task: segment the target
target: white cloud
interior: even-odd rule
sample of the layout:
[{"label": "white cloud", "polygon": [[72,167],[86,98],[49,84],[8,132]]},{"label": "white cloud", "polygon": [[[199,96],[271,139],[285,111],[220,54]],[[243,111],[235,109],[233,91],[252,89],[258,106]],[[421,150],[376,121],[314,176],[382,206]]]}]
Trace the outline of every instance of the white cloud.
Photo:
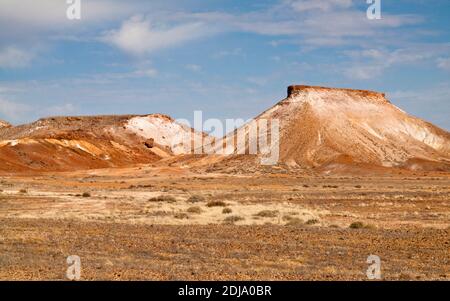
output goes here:
[{"label": "white cloud", "polygon": [[12,121],[14,122],[20,120],[32,110],[32,108],[28,105],[16,102],[11,101],[6,99],[0,98],[0,116],[7,121]]},{"label": "white cloud", "polygon": [[[17,30],[38,31],[56,29],[55,26],[70,26],[74,28],[81,27],[79,23],[67,19],[66,15],[66,11],[69,6],[65,0],[19,0],[1,0],[0,19],[2,23],[9,24],[12,29]],[[139,10],[141,6],[138,2],[130,3],[123,1],[109,0],[88,0],[90,1],[81,0],[81,19],[83,23],[99,23],[104,21],[117,19]]]},{"label": "white cloud", "polygon": [[164,49],[207,36],[210,32],[207,26],[201,22],[189,23],[178,25],[168,28],[167,27],[157,28],[150,23],[150,21],[138,16],[135,16],[130,19],[122,23],[120,29],[107,32],[102,39],[111,44],[130,54],[140,56],[151,53],[157,50]]},{"label": "white cloud", "polygon": [[192,21],[201,21],[214,26],[220,26],[223,31],[234,32],[247,32],[261,35],[274,36],[285,36],[289,38],[290,43],[297,43],[303,46],[318,46],[357,45],[381,42],[385,44],[394,42],[398,42],[398,38],[387,38],[392,31],[406,26],[422,22],[424,18],[414,15],[401,15],[383,14],[383,19],[376,22],[368,20],[365,10],[354,5],[352,1],[340,0],[306,0],[304,1],[283,1],[266,9],[242,14],[235,14],[211,12],[192,14],[186,14],[182,16]]},{"label": "white cloud", "polygon": [[448,71],[450,71],[450,58],[440,58],[438,59],[437,60],[437,66],[441,69]]},{"label": "white cloud", "polygon": [[228,50],[222,50],[218,52],[213,55],[213,58],[217,59],[229,56],[244,56],[243,50],[240,48],[234,48],[236,49]]},{"label": "white cloud", "polygon": [[306,11],[315,10],[327,11],[338,8],[348,8],[353,5],[352,4],[352,0],[301,0],[297,1],[293,1],[291,4],[292,8],[293,8],[297,11],[302,12]]},{"label": "white cloud", "polygon": [[363,80],[371,79],[382,75],[385,70],[396,65],[419,63],[431,59],[442,50],[436,49],[430,51],[426,51],[421,47],[417,46],[406,49],[398,49],[391,51],[383,49],[365,49],[361,50],[343,51],[344,55],[348,56],[352,61],[343,67],[344,71],[342,72],[349,78]]},{"label": "white cloud", "polygon": [[194,64],[189,64],[185,66],[186,69],[194,72],[198,72],[202,70],[201,66]]},{"label": "white cloud", "polygon": [[410,87],[406,90],[402,90],[392,91],[387,93],[388,97],[392,102],[401,107],[406,109],[407,112],[425,119],[449,131],[450,129],[450,120],[448,117],[450,114],[450,107],[447,105],[450,98],[450,82],[441,82],[425,88],[420,88]]},{"label": "white cloud", "polygon": [[128,74],[128,77],[132,77],[130,78],[137,77],[148,77],[153,78],[157,76],[158,75],[158,71],[156,69],[150,68],[146,68],[148,69],[142,69],[136,70]]},{"label": "white cloud", "polygon": [[77,111],[76,107],[73,104],[69,103],[65,103],[67,104],[63,104],[51,106],[40,111],[40,115],[43,116],[50,116],[48,115],[55,116],[61,116],[73,114]]},{"label": "white cloud", "polygon": [[25,67],[29,65],[34,56],[29,50],[27,51],[11,46],[4,48],[0,50],[0,68],[21,68]]},{"label": "white cloud", "polygon": [[383,72],[385,70],[385,66],[376,65],[358,64],[353,64],[355,65],[349,66],[350,67],[344,69],[344,73],[348,78],[362,80],[366,80],[374,78],[380,76]]}]

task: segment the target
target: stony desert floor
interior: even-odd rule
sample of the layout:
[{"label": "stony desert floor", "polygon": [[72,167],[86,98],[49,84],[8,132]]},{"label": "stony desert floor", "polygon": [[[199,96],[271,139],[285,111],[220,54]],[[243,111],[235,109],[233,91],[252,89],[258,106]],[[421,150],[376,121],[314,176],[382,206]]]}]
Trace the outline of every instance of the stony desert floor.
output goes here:
[{"label": "stony desert floor", "polygon": [[0,279],[7,280],[66,280],[67,256],[78,255],[81,259],[81,280],[127,280],[131,279],[160,280],[366,280],[368,255],[378,255],[381,260],[382,278],[388,280],[450,279],[450,176],[443,174],[431,176],[412,175],[382,176],[308,176],[281,172],[244,174],[196,173],[187,169],[173,167],[141,166],[142,167],[20,176],[0,176]]}]

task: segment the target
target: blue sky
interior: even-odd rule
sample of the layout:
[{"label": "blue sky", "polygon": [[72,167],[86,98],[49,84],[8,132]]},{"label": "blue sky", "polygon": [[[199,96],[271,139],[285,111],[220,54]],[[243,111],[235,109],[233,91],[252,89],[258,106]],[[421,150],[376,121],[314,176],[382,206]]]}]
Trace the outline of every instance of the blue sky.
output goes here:
[{"label": "blue sky", "polygon": [[267,0],[259,1],[211,0],[155,1],[81,0],[81,20],[67,20],[65,0],[0,0],[0,118],[16,124],[28,122],[51,115],[133,114],[164,113],[177,118],[192,119],[194,110],[203,110],[205,118],[252,118],[285,97],[287,85],[304,84],[369,89],[386,92],[391,102],[408,112],[450,130],[450,1],[400,0],[382,0],[382,20],[368,20],[366,16],[367,5],[365,0]]}]

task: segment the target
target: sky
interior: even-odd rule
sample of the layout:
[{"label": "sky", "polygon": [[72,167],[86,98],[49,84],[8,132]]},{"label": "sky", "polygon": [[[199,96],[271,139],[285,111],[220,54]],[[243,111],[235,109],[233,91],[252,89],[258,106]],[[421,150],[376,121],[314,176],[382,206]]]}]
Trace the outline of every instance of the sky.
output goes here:
[{"label": "sky", "polygon": [[176,118],[192,119],[195,110],[202,110],[205,118],[251,118],[285,98],[287,85],[300,84],[375,90],[386,93],[391,102],[407,112],[450,131],[450,0],[381,0],[381,19],[368,19],[366,12],[369,6],[365,0],[181,0],[147,1],[81,0],[81,19],[68,20],[66,13],[70,5],[64,0],[0,0],[0,118],[15,124],[27,123],[43,117],[59,115],[138,114],[163,113]]}]

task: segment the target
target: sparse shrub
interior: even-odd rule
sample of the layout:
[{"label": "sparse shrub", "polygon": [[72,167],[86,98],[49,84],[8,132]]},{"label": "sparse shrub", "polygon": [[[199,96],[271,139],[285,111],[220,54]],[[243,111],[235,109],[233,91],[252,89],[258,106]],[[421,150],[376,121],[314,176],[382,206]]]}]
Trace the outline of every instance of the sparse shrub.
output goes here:
[{"label": "sparse shrub", "polygon": [[291,217],[287,223],[284,225],[289,226],[297,227],[299,226],[303,226],[304,224],[303,225],[303,220],[299,219],[300,218],[295,218]]},{"label": "sparse shrub", "polygon": [[19,192],[23,194],[27,193],[27,190],[25,189],[20,189]]},{"label": "sparse shrub", "polygon": [[164,211],[160,210],[158,211],[153,211],[147,212],[146,211],[147,215],[152,216],[162,217],[171,215],[172,213],[168,211]]},{"label": "sparse shrub", "polygon": [[319,223],[319,220],[317,219],[310,219],[304,224],[309,225],[313,225]]},{"label": "sparse shrub", "polygon": [[293,219],[293,218],[295,218],[290,215],[285,215],[282,217],[283,221],[289,221]]},{"label": "sparse shrub", "polygon": [[194,203],[201,202],[205,201],[205,198],[203,196],[199,195],[194,195],[190,196],[187,200],[187,202]]},{"label": "sparse shrub", "polygon": [[363,187],[360,185],[355,185],[354,187],[359,189]]},{"label": "sparse shrub", "polygon": [[174,197],[167,195],[159,195],[161,196],[154,197],[149,199],[149,202],[163,202],[172,203],[176,202],[176,199]]},{"label": "sparse shrub", "polygon": [[200,214],[202,211],[200,207],[195,206],[193,207],[189,207],[187,210],[187,212],[196,214]]},{"label": "sparse shrub", "polygon": [[239,216],[233,215],[235,216],[230,216],[226,218],[225,218],[224,222],[227,223],[233,223],[244,220],[244,218]]},{"label": "sparse shrub", "polygon": [[184,213],[176,213],[174,216],[174,218],[179,219],[189,219],[189,218],[188,214]]},{"label": "sparse shrub", "polygon": [[274,210],[275,211],[269,210],[263,210],[256,214],[255,215],[255,216],[269,218],[273,218],[278,216],[279,212],[280,211]]},{"label": "sparse shrub", "polygon": [[222,211],[223,214],[228,214],[232,213],[232,209],[230,208],[224,208]]},{"label": "sparse shrub", "polygon": [[323,185],[323,188],[334,188],[335,189],[339,187],[340,186],[334,185]]},{"label": "sparse shrub", "polygon": [[207,207],[225,207],[228,205],[225,202],[221,201],[211,201],[206,204]]},{"label": "sparse shrub", "polygon": [[91,197],[91,194],[89,192],[85,192],[81,195],[83,198],[87,198]]},{"label": "sparse shrub", "polygon": [[354,223],[350,224],[349,228],[354,229],[360,229],[364,228],[364,224],[361,222],[352,222]]}]

